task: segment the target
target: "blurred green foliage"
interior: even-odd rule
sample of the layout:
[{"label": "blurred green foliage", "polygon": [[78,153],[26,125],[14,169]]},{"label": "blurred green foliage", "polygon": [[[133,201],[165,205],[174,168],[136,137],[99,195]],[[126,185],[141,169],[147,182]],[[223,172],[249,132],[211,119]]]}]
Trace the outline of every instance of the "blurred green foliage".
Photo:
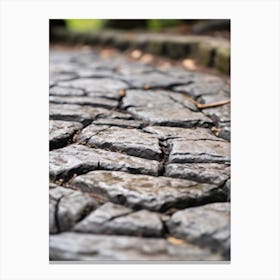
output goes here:
[{"label": "blurred green foliage", "polygon": [[85,31],[101,29],[102,28],[104,24],[104,20],[100,19],[68,19],[64,21],[66,21],[66,25],[69,30],[76,31]]},{"label": "blurred green foliage", "polygon": [[[64,21],[66,21],[66,25],[69,30],[78,31],[87,31],[92,30],[105,29],[106,27],[106,21],[110,21],[111,20],[103,19],[68,19]],[[182,21],[181,20],[169,19],[148,19],[144,25],[140,28],[142,29],[146,29],[152,31],[159,31],[163,29],[168,28],[174,27],[180,25]]]},{"label": "blurred green foliage", "polygon": [[156,19],[149,19],[147,23],[148,27],[147,25],[148,30],[154,31],[158,31],[163,29],[165,28],[169,28],[177,26],[182,22],[180,20],[170,19],[162,20]]}]

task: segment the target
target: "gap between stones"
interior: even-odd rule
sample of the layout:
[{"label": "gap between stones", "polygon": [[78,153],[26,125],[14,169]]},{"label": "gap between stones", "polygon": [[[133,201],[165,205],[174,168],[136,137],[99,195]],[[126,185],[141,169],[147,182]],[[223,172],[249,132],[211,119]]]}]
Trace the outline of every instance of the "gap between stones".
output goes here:
[{"label": "gap between stones", "polygon": [[166,167],[166,165],[168,162],[168,160],[170,152],[170,148],[166,141],[164,140],[160,140],[159,138],[159,146],[162,152],[162,158],[160,162],[160,168],[159,166],[158,176],[164,176]]},{"label": "gap between stones", "polygon": [[61,231],[60,223],[59,220],[58,216],[59,206],[61,199],[65,196],[63,195],[60,197],[59,197],[56,203],[55,208],[55,214],[53,215],[55,215],[54,219],[55,217],[55,222],[57,230],[57,233],[60,233]]}]

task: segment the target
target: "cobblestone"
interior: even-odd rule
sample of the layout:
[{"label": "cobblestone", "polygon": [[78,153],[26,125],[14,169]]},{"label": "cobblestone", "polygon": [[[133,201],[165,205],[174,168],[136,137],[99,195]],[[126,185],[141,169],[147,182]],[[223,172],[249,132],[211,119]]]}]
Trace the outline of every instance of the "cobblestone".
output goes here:
[{"label": "cobblestone", "polygon": [[221,185],[229,178],[230,174],[230,169],[229,165],[212,163],[191,163],[179,164],[173,163],[166,166],[166,171],[165,176],[188,179],[200,182],[205,182],[214,184]]},{"label": "cobblestone", "polygon": [[97,51],[87,50],[62,50],[50,49],[50,120],[49,141],[50,145],[49,164],[49,211],[50,261],[143,261],[221,261],[230,260],[230,104],[200,109],[196,103],[209,104],[230,99],[230,85],[223,78],[203,73],[186,71],[176,66],[160,70],[153,66],[137,61],[133,61],[122,55],[100,55]]},{"label": "cobblestone", "polygon": [[228,258],[230,253],[229,251],[230,237],[230,218],[229,220],[230,212],[229,203],[213,203],[204,206],[196,207],[191,208],[179,211],[177,213],[173,214],[171,218],[168,222],[168,227],[171,233],[178,237],[183,238],[191,242],[199,243],[201,245],[210,247],[214,251],[220,251],[224,256]]},{"label": "cobblestone", "polygon": [[82,129],[83,125],[81,123],[75,122],[70,122],[54,120],[50,120],[49,125],[49,135],[50,149],[63,147],[67,144],[78,130]]},{"label": "cobblestone", "polygon": [[50,177],[52,180],[56,180],[60,178],[67,179],[71,178],[75,174],[84,173],[91,170],[102,168],[106,170],[117,170],[138,173],[156,175],[158,174],[159,164],[157,161],[148,160],[130,156],[119,153],[98,149],[88,148],[90,147],[74,144],[60,149],[54,150],[50,152]]},{"label": "cobblestone", "polygon": [[122,107],[130,112],[137,117],[144,121],[150,122],[151,124],[158,125],[174,126],[189,127],[193,127],[197,125],[202,126],[207,126],[212,123],[211,119],[210,119],[203,114],[199,112],[193,111],[187,108],[181,104],[175,101],[170,98],[170,92],[162,91],[156,91],[128,90],[124,99],[123,100]]},{"label": "cobblestone", "polygon": [[69,232],[50,236],[50,260],[63,261],[136,261],[216,261],[220,261],[224,259],[218,254],[214,254],[207,249],[203,249],[191,244],[187,243],[180,245],[176,245],[169,242],[165,239],[153,238],[147,238],[112,235],[98,235],[79,233]]},{"label": "cobblestone", "polygon": [[144,208],[156,211],[163,211],[172,207],[183,208],[198,204],[208,200],[214,200],[215,195],[216,185],[202,184],[193,181],[163,177],[158,177],[135,174],[128,174],[124,172],[104,171],[93,171],[77,177],[73,181],[73,185],[83,191],[96,192],[116,203],[119,203],[135,209]]},{"label": "cobblestone", "polygon": [[139,236],[157,237],[161,236],[163,229],[159,214],[145,210],[140,210],[132,213],[132,210],[129,208],[108,202],[96,210],[94,211],[83,220],[75,226],[74,230],[80,232],[104,234],[132,235]]},{"label": "cobblestone", "polygon": [[[159,145],[158,140],[154,135],[148,134],[136,129],[132,129],[124,128],[113,126],[112,127],[106,126],[97,126],[93,124],[86,128],[87,139],[88,137],[87,143],[94,147],[101,148],[109,148],[112,150],[123,152],[130,155],[144,158],[151,159],[159,160],[161,157],[161,151]],[[84,135],[82,130],[81,137],[85,136]]]}]

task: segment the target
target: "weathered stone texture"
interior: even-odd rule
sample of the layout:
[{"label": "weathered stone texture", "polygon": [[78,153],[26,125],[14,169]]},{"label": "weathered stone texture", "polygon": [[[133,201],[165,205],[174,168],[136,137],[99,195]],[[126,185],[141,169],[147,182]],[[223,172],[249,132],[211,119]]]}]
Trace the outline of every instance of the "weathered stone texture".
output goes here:
[{"label": "weathered stone texture", "polygon": [[123,98],[122,107],[126,109],[138,118],[156,125],[167,125],[171,126],[192,127],[196,125],[199,126],[208,126],[212,121],[207,117],[203,114],[199,112],[193,111],[179,103],[174,101],[170,96],[171,93],[166,91],[154,91],[128,90],[125,97]]},{"label": "weathered stone texture", "polygon": [[[49,210],[50,260],[55,261],[220,261],[230,260],[230,102],[230,84],[224,78],[196,71],[186,71],[177,65],[161,64],[157,67],[143,62],[154,58],[138,51],[139,57],[134,61],[109,49],[98,51],[87,47],[80,50],[75,49],[51,50],[49,102],[50,121],[49,140],[50,144],[49,165]],[[214,46],[212,40],[205,38],[205,44],[198,46],[197,37],[177,38],[175,43],[164,36],[154,34],[157,40],[144,34],[131,37],[119,37],[111,31],[102,36],[103,44],[113,44],[123,49],[130,45],[135,51],[141,45],[153,53],[164,53],[174,57],[192,53],[195,47],[202,54],[201,59],[209,63]],[[87,44],[91,44],[99,40],[93,33]],[[222,64],[221,54],[213,62]],[[208,108],[201,108],[198,104],[207,104]],[[224,105],[212,104],[227,101]],[[77,34],[71,40],[77,40]]]},{"label": "weathered stone texture", "polygon": [[172,207],[183,208],[202,203],[204,201],[214,199],[217,186],[208,184],[203,184],[187,180],[164,177],[157,177],[144,175],[128,174],[124,172],[98,171],[93,171],[77,177],[73,181],[73,185],[83,191],[94,192],[108,198],[113,202],[122,204],[135,209],[139,209],[143,208],[155,211],[163,211]]},{"label": "weathered stone texture", "polygon": [[190,242],[200,244],[200,246],[206,246],[217,252],[221,252],[226,258],[229,258],[230,252],[229,253],[230,241],[230,203],[213,203],[206,205],[187,209],[176,212],[167,223],[170,231],[174,236],[185,239]]},{"label": "weathered stone texture", "polygon": [[173,163],[226,163],[230,161],[230,146],[228,142],[217,141],[209,140],[186,140],[176,139],[170,141],[171,151],[169,157],[169,161]]},{"label": "weathered stone texture", "polygon": [[130,155],[150,159],[159,160],[162,153],[159,146],[158,138],[150,134],[142,132],[142,131],[135,129],[122,128],[113,126],[111,127],[107,126],[98,126],[93,124],[89,126],[85,129],[85,133],[82,131],[80,138],[88,138],[87,143],[97,148],[106,148],[117,151],[123,152]]},{"label": "weathered stone texture", "polygon": [[156,175],[158,174],[159,163],[155,161],[143,159],[105,150],[93,149],[86,146],[74,144],[76,145],[71,145],[64,148],[51,151],[49,158],[49,165],[50,179],[55,180],[61,178],[70,179],[75,173],[78,174],[101,168],[109,170],[117,170],[129,172]]},{"label": "weathered stone texture", "polygon": [[219,255],[211,253],[208,249],[202,249],[197,246],[187,243],[180,245],[174,245],[164,239],[154,238],[148,238],[121,236],[111,235],[113,236],[72,233],[69,232],[50,236],[50,260],[55,261],[103,261],[149,261],[147,260],[156,261],[220,261],[224,259]]},{"label": "weathered stone texture", "polygon": [[166,166],[165,176],[168,176],[177,178],[181,178],[207,183],[219,185],[223,184],[230,176],[230,166],[225,164],[207,163],[189,163],[179,164],[173,163]]},{"label": "weathered stone texture", "polygon": [[157,237],[161,235],[163,228],[159,215],[159,214],[145,210],[136,211],[132,213],[132,210],[123,206],[115,204],[108,202],[101,207],[94,211],[83,220],[75,226],[74,230],[76,231],[89,233],[108,234],[126,235],[147,236],[153,236]]},{"label": "weathered stone texture", "polygon": [[82,89],[91,95],[116,99],[120,98],[119,97],[119,90],[125,89],[129,86],[124,82],[119,80],[107,78],[79,78],[81,79],[77,79],[68,81],[59,82],[58,85],[60,86],[74,88],[78,89]]},{"label": "weathered stone texture", "polygon": [[58,187],[50,190],[50,233],[62,232],[70,229],[82,218],[98,205],[97,201],[88,194],[73,190],[62,187]]},{"label": "weathered stone texture", "polygon": [[54,120],[50,120],[49,123],[49,135],[50,149],[63,147],[64,146],[69,142],[67,141],[71,142],[73,136],[78,130],[82,129],[83,125],[81,123],[75,122]]}]

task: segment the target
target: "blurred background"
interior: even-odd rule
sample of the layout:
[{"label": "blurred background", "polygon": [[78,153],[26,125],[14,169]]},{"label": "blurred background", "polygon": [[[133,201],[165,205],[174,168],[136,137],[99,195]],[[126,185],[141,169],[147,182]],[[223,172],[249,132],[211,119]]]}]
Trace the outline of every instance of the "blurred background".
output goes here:
[{"label": "blurred background", "polygon": [[134,59],[140,59],[148,63],[154,61],[156,57],[173,60],[167,62],[170,64],[179,63],[188,70],[210,71],[214,70],[221,74],[230,75],[230,19],[224,19],[122,19],[50,19],[50,46],[62,46],[100,48],[105,52],[109,48],[120,51]]},{"label": "blurred background", "polygon": [[184,34],[205,34],[216,37],[230,38],[230,20],[226,19],[204,19],[192,20],[170,19],[127,19],[123,20],[115,19],[67,19],[63,20],[50,20],[50,30],[54,30],[56,28],[65,28],[71,31],[83,31],[115,29],[126,30],[138,30],[154,32],[166,32]]}]

